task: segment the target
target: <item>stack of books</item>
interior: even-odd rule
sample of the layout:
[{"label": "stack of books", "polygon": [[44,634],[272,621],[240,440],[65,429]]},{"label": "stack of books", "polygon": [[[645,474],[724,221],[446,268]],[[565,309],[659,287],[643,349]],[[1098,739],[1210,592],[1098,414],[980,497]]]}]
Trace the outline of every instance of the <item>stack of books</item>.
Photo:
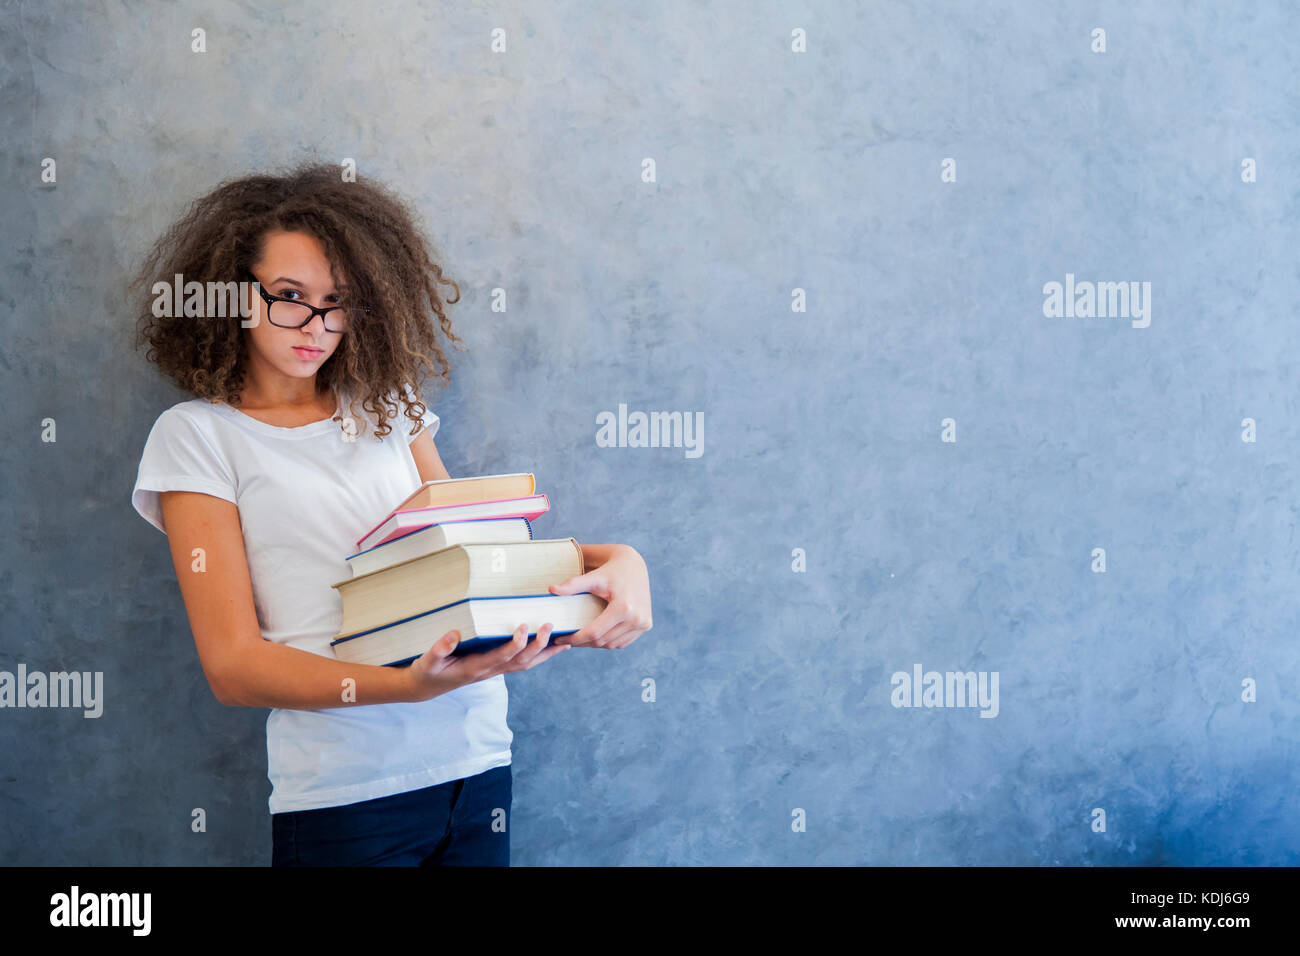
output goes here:
[{"label": "stack of books", "polygon": [[339,591],[343,607],[341,631],[330,643],[338,659],[352,663],[403,666],[423,654],[446,632],[457,629],[462,637],[453,654],[482,652],[510,640],[518,625],[527,623],[530,642],[543,622],[553,624],[552,636],[574,633],[596,618],[607,602],[593,594],[552,595],[547,589],[583,572],[582,552],[574,538],[533,539],[531,521],[550,509],[547,495],[535,493],[535,480],[531,472],[427,481],[357,542],[358,551],[346,558],[354,577],[331,585]]}]

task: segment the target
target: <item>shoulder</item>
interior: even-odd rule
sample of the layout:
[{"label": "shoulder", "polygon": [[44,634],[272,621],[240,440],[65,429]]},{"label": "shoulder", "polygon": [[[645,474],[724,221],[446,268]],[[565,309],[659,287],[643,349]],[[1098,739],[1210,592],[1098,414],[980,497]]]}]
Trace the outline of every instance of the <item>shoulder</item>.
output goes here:
[{"label": "shoulder", "polygon": [[159,456],[169,457],[197,455],[205,457],[221,457],[220,449],[226,444],[222,437],[224,418],[217,405],[205,399],[193,399],[175,404],[159,414],[149,431],[145,444],[144,457]]},{"label": "shoulder", "polygon": [[238,470],[230,457],[222,451],[224,444],[214,430],[218,413],[212,404],[200,399],[178,403],[163,411],[154,422],[142,452],[131,500],[137,511],[156,527],[165,532],[162,520],[160,497],[162,493],[172,491],[194,491],[221,498],[234,503],[238,502]]},{"label": "shoulder", "polygon": [[205,399],[192,399],[174,404],[160,413],[154,424],[153,429],[176,433],[199,431],[207,433],[221,417],[217,404]]}]

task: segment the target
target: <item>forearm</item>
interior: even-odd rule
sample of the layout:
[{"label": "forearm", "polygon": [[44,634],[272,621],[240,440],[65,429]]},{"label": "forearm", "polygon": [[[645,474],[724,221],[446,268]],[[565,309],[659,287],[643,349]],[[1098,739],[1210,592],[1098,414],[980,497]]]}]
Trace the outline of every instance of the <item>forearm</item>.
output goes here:
[{"label": "forearm", "polygon": [[407,669],[401,668],[354,664],[264,640],[252,653],[242,654],[237,664],[228,671],[222,684],[222,702],[232,706],[313,710],[415,700]]},{"label": "forearm", "polygon": [[604,564],[620,550],[635,550],[624,544],[579,544],[583,559],[583,573],[588,572]]}]

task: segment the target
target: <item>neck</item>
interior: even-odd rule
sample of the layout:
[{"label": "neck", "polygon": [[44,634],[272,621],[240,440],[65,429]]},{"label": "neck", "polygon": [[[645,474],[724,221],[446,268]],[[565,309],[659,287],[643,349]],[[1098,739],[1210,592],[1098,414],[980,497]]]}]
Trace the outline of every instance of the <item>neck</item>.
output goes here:
[{"label": "neck", "polygon": [[250,368],[238,403],[242,406],[259,408],[300,407],[317,404],[322,396],[316,375],[305,379],[286,376],[272,370],[268,372],[254,366]]}]

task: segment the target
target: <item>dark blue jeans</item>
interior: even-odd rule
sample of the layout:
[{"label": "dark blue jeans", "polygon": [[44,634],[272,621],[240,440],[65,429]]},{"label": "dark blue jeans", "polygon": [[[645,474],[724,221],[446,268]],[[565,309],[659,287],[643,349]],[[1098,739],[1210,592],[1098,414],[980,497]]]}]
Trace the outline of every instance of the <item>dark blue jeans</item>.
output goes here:
[{"label": "dark blue jeans", "polygon": [[512,776],[510,764],[462,779],[402,793],[341,806],[272,814],[274,866],[509,866],[509,817],[512,799]]}]

